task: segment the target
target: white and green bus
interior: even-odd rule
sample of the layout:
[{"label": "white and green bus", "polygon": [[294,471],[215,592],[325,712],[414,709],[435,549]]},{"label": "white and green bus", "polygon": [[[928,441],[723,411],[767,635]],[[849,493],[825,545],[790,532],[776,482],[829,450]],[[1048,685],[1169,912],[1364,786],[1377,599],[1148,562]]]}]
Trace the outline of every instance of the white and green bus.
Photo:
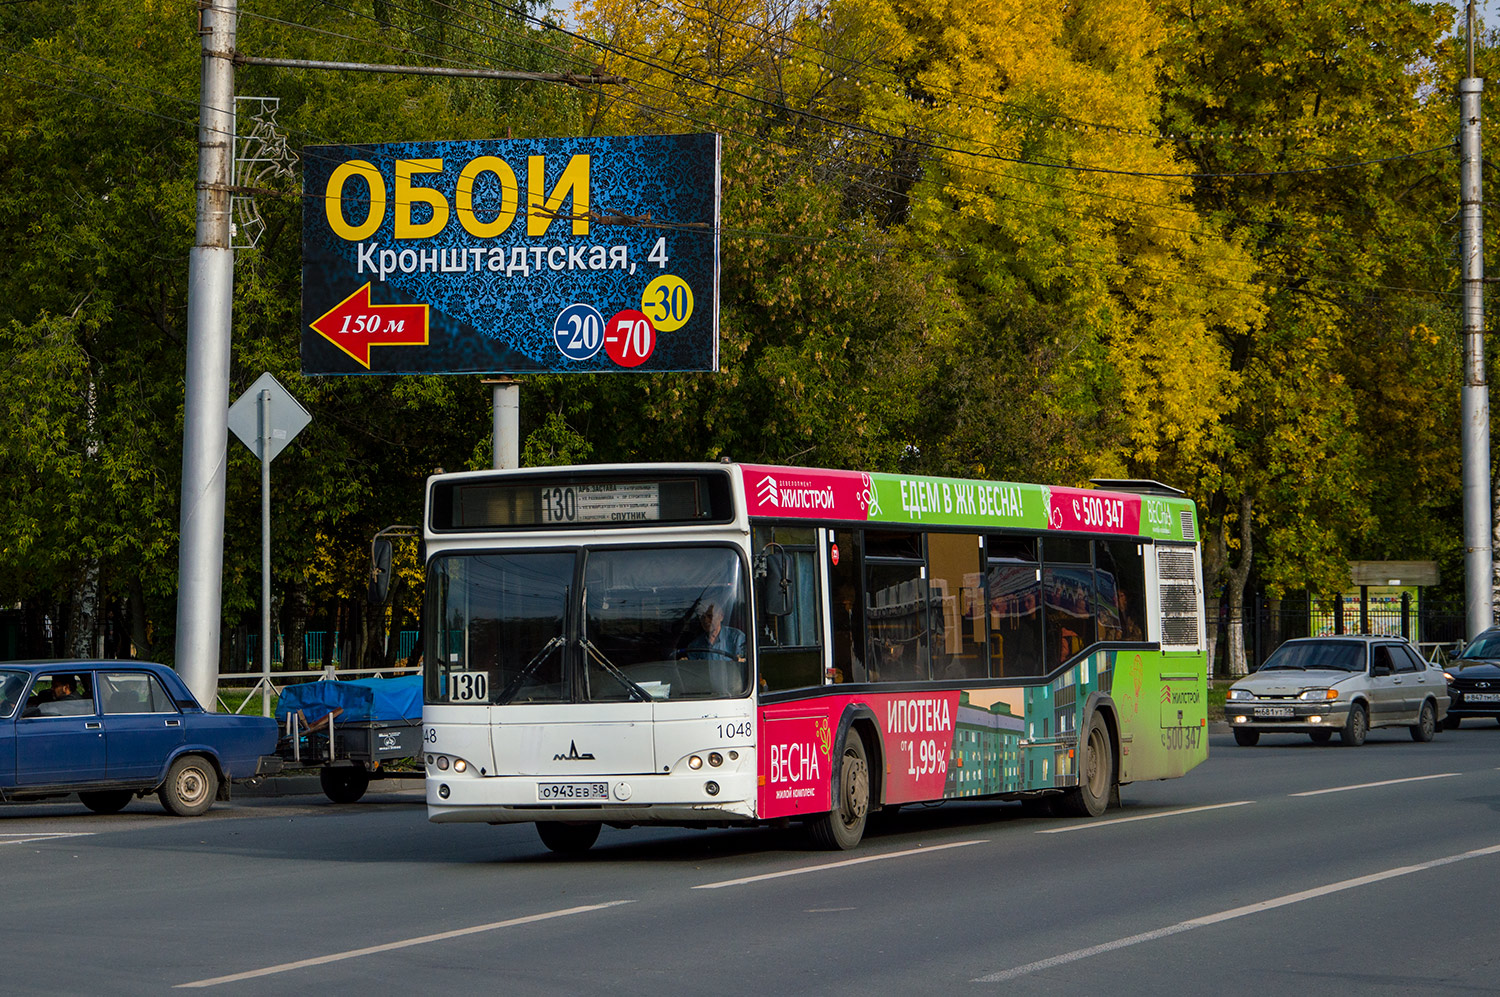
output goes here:
[{"label": "white and green bus", "polygon": [[956,799],[1050,799],[1064,812],[1098,817],[1130,782],[1178,777],[1206,759],[1206,663],[1200,550],[1195,506],[1180,493],[1150,481],[1087,488],[723,463],[579,466],[439,475],[429,480],[423,533],[427,562],[424,728],[428,812],[434,822],[536,822],[544,843],[559,852],[588,849],[604,824],[713,826],[796,820],[828,847],[853,848],[872,810]]}]

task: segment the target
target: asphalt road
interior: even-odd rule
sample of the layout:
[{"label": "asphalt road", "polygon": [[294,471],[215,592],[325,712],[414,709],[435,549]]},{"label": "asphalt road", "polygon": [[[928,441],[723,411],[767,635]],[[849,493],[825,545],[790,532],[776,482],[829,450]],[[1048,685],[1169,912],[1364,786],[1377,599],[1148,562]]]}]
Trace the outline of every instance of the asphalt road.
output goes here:
[{"label": "asphalt road", "polygon": [[317,796],[240,799],[193,820],[168,817],[154,801],[136,801],[119,816],[93,816],[73,802],[0,808],[1,993],[221,993],[781,994],[994,993],[1046,994],[1489,993],[1500,991],[1500,920],[1493,915],[1500,871],[1500,725],[1472,724],[1423,746],[1403,732],[1378,731],[1358,750],[1275,736],[1248,750],[1214,733],[1209,761],[1184,779],[1125,787],[1122,807],[1093,822],[1028,815],[1015,804],[966,804],[908,810],[878,823],[856,853],[816,852],[793,830],[606,829],[592,853],[575,861],[551,856],[529,826],[431,826],[416,789],[378,783],[361,804],[338,807]]}]

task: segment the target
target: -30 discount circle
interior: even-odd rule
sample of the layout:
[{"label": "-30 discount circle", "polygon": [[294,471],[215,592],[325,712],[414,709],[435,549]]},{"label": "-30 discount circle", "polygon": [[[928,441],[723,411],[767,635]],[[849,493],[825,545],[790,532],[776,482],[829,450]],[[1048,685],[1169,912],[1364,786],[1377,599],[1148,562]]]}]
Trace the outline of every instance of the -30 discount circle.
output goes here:
[{"label": "-30 discount circle", "polygon": [[657,332],[673,332],[683,327],[691,317],[694,304],[692,292],[686,280],[671,274],[657,277],[648,284],[643,294],[641,311],[651,319]]},{"label": "-30 discount circle", "polygon": [[656,331],[650,319],[640,312],[628,309],[618,312],[610,318],[605,328],[604,347],[608,355],[614,362],[623,367],[632,368],[644,363],[651,355],[656,344]]},{"label": "-30 discount circle", "polygon": [[568,306],[559,313],[554,323],[554,335],[556,344],[561,353],[570,360],[583,361],[592,358],[603,344],[605,323],[600,312],[592,306],[584,303],[576,303]]}]

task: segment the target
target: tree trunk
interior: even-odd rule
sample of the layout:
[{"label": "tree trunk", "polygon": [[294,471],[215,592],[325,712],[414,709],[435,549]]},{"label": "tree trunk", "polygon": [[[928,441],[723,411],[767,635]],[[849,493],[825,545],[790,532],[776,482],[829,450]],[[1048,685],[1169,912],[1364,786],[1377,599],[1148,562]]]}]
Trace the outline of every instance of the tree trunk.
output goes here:
[{"label": "tree trunk", "polygon": [[94,658],[101,654],[98,643],[99,625],[99,565],[97,560],[91,558],[86,560],[74,587],[69,605],[68,621],[66,630],[67,656],[76,659]]},{"label": "tree trunk", "polygon": [[285,670],[294,672],[307,670],[305,654],[305,639],[308,614],[308,602],[306,585],[301,582],[292,582],[287,584],[282,605],[282,630],[285,635],[283,657],[283,666]]},{"label": "tree trunk", "polygon": [[1244,593],[1250,572],[1253,556],[1251,512],[1252,500],[1248,494],[1241,497],[1239,513],[1241,547],[1238,563],[1228,570],[1227,589],[1229,608],[1227,647],[1229,673],[1233,678],[1248,674],[1248,666],[1244,640]]},{"label": "tree trunk", "polygon": [[389,629],[382,666],[388,670],[395,668],[399,655],[401,639],[402,597],[404,593],[404,580],[400,575],[396,575],[389,589],[389,611],[388,615]]},{"label": "tree trunk", "polygon": [[130,637],[135,657],[146,660],[156,660],[149,633],[144,593],[138,577],[131,577],[127,587],[127,599],[130,628]]},{"label": "tree trunk", "polygon": [[1203,545],[1203,570],[1205,603],[1207,656],[1207,674],[1212,677],[1215,673],[1219,627],[1220,596],[1227,554],[1226,522],[1221,518],[1218,527]]}]

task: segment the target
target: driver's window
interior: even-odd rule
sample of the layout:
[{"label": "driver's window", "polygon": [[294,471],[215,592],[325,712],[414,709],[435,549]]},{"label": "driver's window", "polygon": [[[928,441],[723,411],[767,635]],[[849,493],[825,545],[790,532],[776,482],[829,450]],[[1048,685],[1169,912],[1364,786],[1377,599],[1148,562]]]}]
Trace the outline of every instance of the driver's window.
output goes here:
[{"label": "driver's window", "polygon": [[1395,671],[1388,645],[1378,645],[1373,649],[1372,658],[1372,675],[1389,675]]}]

